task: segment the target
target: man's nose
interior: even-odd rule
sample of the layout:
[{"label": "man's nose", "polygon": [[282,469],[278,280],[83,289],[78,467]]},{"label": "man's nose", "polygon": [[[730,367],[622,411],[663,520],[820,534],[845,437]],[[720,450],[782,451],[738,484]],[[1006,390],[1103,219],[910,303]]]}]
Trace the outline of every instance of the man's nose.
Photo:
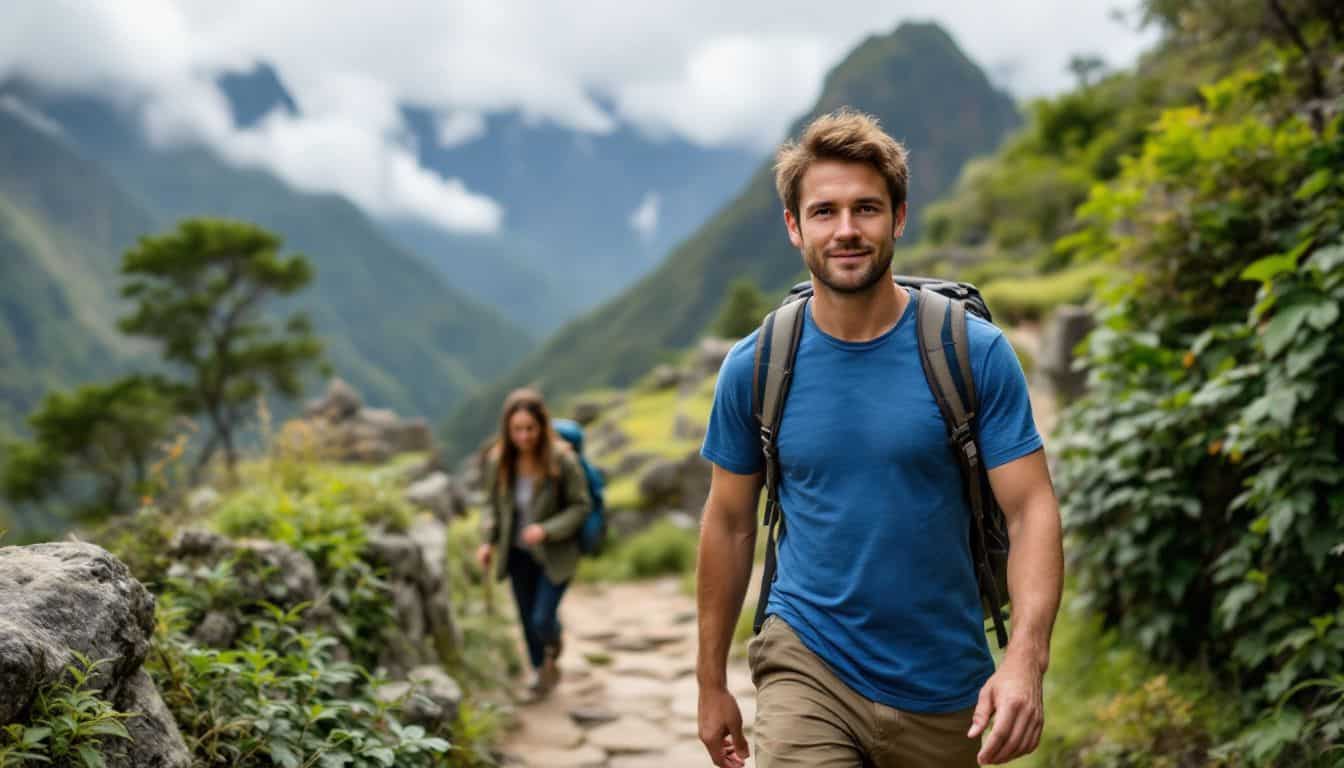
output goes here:
[{"label": "man's nose", "polygon": [[835,237],[839,239],[851,239],[858,236],[859,232],[853,214],[847,210],[841,210],[839,217]]}]

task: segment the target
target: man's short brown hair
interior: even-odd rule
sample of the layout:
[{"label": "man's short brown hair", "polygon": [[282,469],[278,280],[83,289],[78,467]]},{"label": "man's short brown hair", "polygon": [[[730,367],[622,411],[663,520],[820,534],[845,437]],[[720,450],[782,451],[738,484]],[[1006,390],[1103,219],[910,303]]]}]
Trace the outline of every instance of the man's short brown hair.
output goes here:
[{"label": "man's short brown hair", "polygon": [[798,218],[801,179],[811,164],[819,160],[837,160],[867,164],[875,168],[886,181],[894,212],[905,202],[908,182],[907,152],[904,146],[883,131],[875,117],[846,107],[816,118],[804,130],[801,139],[784,143],[777,152],[775,167],[777,192],[786,209]]}]

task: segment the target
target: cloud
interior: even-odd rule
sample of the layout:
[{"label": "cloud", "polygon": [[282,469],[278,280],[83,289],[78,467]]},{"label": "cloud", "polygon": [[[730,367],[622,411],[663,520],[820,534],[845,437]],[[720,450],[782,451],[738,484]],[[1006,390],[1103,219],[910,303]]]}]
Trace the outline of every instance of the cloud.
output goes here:
[{"label": "cloud", "polygon": [[630,227],[639,234],[643,240],[650,241],[656,234],[659,220],[660,202],[660,195],[655,191],[648,191],[640,204],[632,213],[629,218]]},{"label": "cloud", "polygon": [[692,50],[682,69],[660,79],[630,84],[620,92],[621,115],[639,124],[681,135],[703,145],[735,144],[764,148],[779,140],[784,123],[808,109],[815,99],[825,58],[820,44],[813,40],[784,38],[758,39],[739,35],[708,40]]},{"label": "cloud", "polygon": [[[1074,53],[1098,53],[1112,66],[1127,66],[1155,37],[1112,21],[1109,3],[1039,0],[987,4],[976,0],[913,0],[883,7],[856,0],[834,0],[821,7],[798,0],[750,0],[724,5],[716,0],[647,4],[617,0],[553,3],[538,0],[387,0],[376,7],[318,0],[240,0],[226,4],[185,0],[11,0],[0,6],[0,78],[19,73],[51,86],[111,93],[142,114],[159,140],[205,139],[238,161],[264,165],[301,187],[341,192],[376,212],[408,213],[450,228],[489,231],[503,216],[494,201],[417,166],[397,105],[415,104],[439,115],[438,136],[446,145],[470,141],[484,130],[484,115],[510,110],[589,134],[608,133],[627,120],[654,137],[672,135],[710,146],[736,145],[765,152],[816,98],[826,72],[868,35],[889,33],[901,20],[937,20],[999,84],[1023,98],[1058,92],[1073,84],[1066,64]],[[259,61],[274,65],[300,108],[298,117],[266,119],[246,132],[235,129],[220,110],[212,80],[221,72],[248,69]]]},{"label": "cloud", "polygon": [[484,118],[479,112],[455,111],[441,117],[437,125],[437,139],[440,145],[446,148],[458,147],[469,143],[485,135],[486,131],[486,123]]}]

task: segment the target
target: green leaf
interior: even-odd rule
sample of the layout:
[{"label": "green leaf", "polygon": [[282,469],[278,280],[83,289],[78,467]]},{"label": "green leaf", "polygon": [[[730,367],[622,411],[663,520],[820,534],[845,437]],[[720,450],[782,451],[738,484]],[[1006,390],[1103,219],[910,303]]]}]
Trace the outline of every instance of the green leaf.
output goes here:
[{"label": "green leaf", "polygon": [[442,738],[432,737],[424,739],[420,742],[423,747],[428,750],[433,752],[440,753],[445,752],[451,748],[451,744]]},{"label": "green leaf", "polygon": [[22,742],[23,746],[32,746],[47,738],[51,732],[50,727],[29,727],[24,730]]},{"label": "green leaf", "polygon": [[1305,200],[1314,197],[1326,189],[1331,183],[1333,175],[1329,169],[1319,169],[1305,180],[1294,194],[1294,198],[1298,200]]},{"label": "green leaf", "polygon": [[1283,388],[1272,391],[1267,397],[1267,406],[1269,414],[1273,420],[1285,427],[1290,426],[1298,401],[1296,389],[1288,388]]},{"label": "green leaf", "polygon": [[125,739],[131,738],[125,726],[120,720],[106,720],[101,722],[96,723],[87,730],[88,733],[109,736],[113,736]]},{"label": "green leaf", "polygon": [[1320,270],[1326,274],[1344,265],[1344,244],[1337,244],[1332,246],[1318,250],[1311,257],[1308,262],[1312,267]]},{"label": "green leaf", "polygon": [[1241,279],[1265,283],[1271,281],[1280,274],[1295,270],[1299,254],[1296,248],[1294,252],[1264,257],[1254,262],[1245,268],[1240,275]]},{"label": "green leaf", "polygon": [[1255,584],[1243,583],[1230,589],[1220,605],[1220,609],[1223,615],[1223,628],[1228,631],[1235,626],[1237,617],[1243,607],[1255,599],[1261,591]]},{"label": "green leaf", "polygon": [[1340,314],[1338,303],[1327,299],[1315,305],[1309,314],[1307,322],[1318,331],[1328,331],[1338,319]]},{"label": "green leaf", "polygon": [[269,745],[269,753],[271,758],[277,763],[284,768],[293,768],[300,765],[301,761],[298,755],[293,752],[290,747],[278,742],[274,742]]},{"label": "green leaf", "polygon": [[367,752],[367,756],[376,760],[384,766],[395,766],[396,756],[392,749],[384,747],[380,747]]},{"label": "green leaf", "polygon": [[1287,346],[1291,343],[1303,323],[1315,305],[1304,303],[1297,303],[1281,308],[1275,315],[1266,328],[1262,337],[1265,351],[1270,358],[1275,357]]},{"label": "green leaf", "polygon": [[1326,352],[1330,338],[1321,336],[1306,345],[1289,353],[1286,363],[1287,374],[1295,378],[1308,371]]},{"label": "green leaf", "polygon": [[1297,513],[1292,504],[1280,502],[1270,515],[1270,540],[1274,543],[1280,542],[1291,528]]},{"label": "green leaf", "polygon": [[105,763],[102,755],[90,745],[80,745],[77,749],[79,755],[82,763],[86,768],[105,768]]}]

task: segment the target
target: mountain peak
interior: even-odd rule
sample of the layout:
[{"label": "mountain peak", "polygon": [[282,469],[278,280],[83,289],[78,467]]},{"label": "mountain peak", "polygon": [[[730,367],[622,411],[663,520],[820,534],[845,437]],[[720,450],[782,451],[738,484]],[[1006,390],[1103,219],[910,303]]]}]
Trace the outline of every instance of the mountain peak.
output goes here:
[{"label": "mountain peak", "polygon": [[220,75],[216,81],[229,103],[236,126],[240,128],[250,127],[262,119],[273,110],[279,109],[291,115],[298,115],[298,106],[284,85],[277,71],[269,63],[259,62],[251,70],[244,72],[232,71]]}]

